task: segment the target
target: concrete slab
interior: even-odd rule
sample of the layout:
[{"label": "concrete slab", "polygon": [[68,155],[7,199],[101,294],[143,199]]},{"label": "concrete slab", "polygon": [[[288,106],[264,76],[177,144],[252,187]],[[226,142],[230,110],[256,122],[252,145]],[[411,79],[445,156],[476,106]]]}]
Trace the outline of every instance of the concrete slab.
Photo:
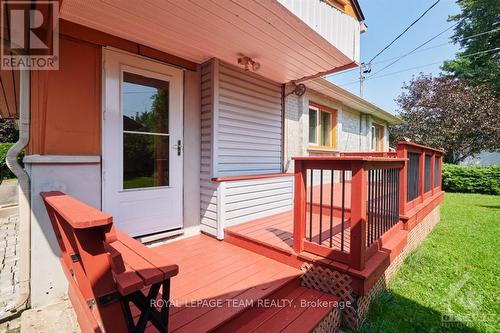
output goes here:
[{"label": "concrete slab", "polygon": [[19,203],[18,202],[18,195],[17,184],[18,184],[17,180],[4,180],[0,185],[0,205],[13,204]]},{"label": "concrete slab", "polygon": [[38,308],[24,311],[21,316],[21,333],[80,333],[81,331],[78,325],[74,311],[69,300],[65,299],[63,301],[53,304]]}]

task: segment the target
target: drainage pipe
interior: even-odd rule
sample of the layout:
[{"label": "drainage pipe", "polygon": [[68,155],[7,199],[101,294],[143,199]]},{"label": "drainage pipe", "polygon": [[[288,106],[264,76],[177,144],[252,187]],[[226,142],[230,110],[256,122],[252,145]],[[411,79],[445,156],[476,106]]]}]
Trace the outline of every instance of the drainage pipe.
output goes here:
[{"label": "drainage pipe", "polygon": [[30,222],[31,216],[30,183],[30,179],[28,174],[18,162],[18,156],[27,145],[29,141],[30,119],[30,71],[27,69],[20,69],[19,108],[19,140],[8,150],[6,158],[6,163],[8,167],[18,179],[19,217],[18,241],[19,243],[19,290],[17,298],[14,302],[8,305],[0,315],[0,322],[4,321],[9,318],[17,314],[28,307],[29,303],[30,289],[30,247],[31,237]]}]

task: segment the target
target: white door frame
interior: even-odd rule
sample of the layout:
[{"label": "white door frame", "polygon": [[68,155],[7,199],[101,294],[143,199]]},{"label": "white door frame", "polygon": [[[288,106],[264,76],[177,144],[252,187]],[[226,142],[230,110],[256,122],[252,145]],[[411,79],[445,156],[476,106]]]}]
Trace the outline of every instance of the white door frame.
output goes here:
[{"label": "white door frame", "polygon": [[[129,190],[120,187],[120,194],[127,193],[147,193],[153,193],[174,188],[179,192],[178,203],[174,203],[176,214],[180,220],[174,228],[167,228],[163,231],[153,232],[153,234],[171,234],[173,229],[180,229],[182,233],[183,223],[183,157],[184,153],[181,148],[180,164],[177,156],[171,148],[179,139],[184,143],[183,132],[183,70],[158,61],[112,48],[103,48],[102,57],[103,64],[102,69],[102,124],[101,134],[102,160],[101,164],[102,178],[102,206],[104,211],[109,210],[111,203],[110,196],[115,195],[117,186],[115,183],[113,189],[109,188],[110,183],[116,180],[111,180],[109,173],[123,174],[123,163],[111,166],[110,157],[114,152],[108,149],[111,142],[110,133],[123,133],[122,108],[122,95],[121,86],[123,70],[169,82],[171,86],[170,93],[171,108],[180,110],[177,120],[178,128],[172,131],[171,120],[169,126],[170,139],[169,144],[170,148],[170,160],[169,173],[175,169],[171,167],[175,162],[177,167],[174,177],[170,174],[170,186]],[[108,77],[106,73],[110,61],[119,62],[120,70],[119,92],[115,90],[116,84],[107,81]],[[117,112],[116,108],[118,108],[120,120],[114,119],[110,122],[110,112]],[[115,100],[110,100],[108,94],[110,90]],[[123,151],[117,154],[123,159]],[[120,138],[121,148],[124,147]],[[133,236],[140,236],[140,234],[133,234]],[[118,101],[115,96],[119,96]],[[145,236],[150,238],[155,236],[148,236]],[[122,187],[123,179],[120,184]]]}]

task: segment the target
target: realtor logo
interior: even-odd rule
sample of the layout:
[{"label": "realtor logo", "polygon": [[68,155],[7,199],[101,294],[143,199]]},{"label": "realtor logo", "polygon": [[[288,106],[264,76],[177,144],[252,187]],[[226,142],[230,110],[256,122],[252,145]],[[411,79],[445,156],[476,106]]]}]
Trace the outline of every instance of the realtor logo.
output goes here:
[{"label": "realtor logo", "polygon": [[18,69],[55,70],[59,69],[59,38],[58,23],[59,5],[57,1],[12,1],[2,0],[1,7],[2,14],[1,21],[1,36],[2,40],[1,47],[1,69]]}]

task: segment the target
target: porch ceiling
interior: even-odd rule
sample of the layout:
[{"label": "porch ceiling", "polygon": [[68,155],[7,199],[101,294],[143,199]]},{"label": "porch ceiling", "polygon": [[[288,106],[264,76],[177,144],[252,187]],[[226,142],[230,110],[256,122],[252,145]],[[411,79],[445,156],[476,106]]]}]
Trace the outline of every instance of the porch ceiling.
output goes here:
[{"label": "porch ceiling", "polygon": [[346,56],[276,0],[256,1],[240,0],[156,0],[134,1],[112,0],[65,0],[61,6],[61,18],[138,43],[199,63],[214,57],[235,65],[239,56],[243,55],[248,56],[260,63],[261,67],[257,73],[277,82],[283,83],[324,72],[352,64],[353,60]]}]

